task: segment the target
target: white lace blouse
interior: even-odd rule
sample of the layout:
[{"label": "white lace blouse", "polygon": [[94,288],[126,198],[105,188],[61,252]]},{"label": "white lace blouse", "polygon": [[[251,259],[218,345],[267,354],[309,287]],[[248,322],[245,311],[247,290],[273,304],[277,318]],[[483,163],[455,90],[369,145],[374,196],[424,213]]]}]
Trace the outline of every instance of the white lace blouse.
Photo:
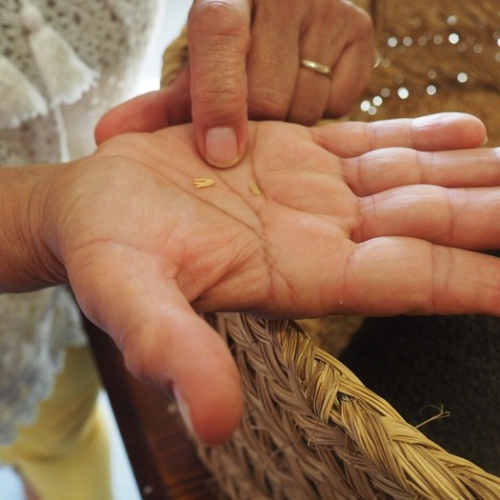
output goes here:
[{"label": "white lace blouse", "polygon": [[[128,96],[133,88],[153,26],[164,0],[0,0],[0,165],[13,166],[34,163],[59,162],[89,154],[94,148],[93,131],[97,121],[104,111]],[[77,309],[68,292],[63,288],[54,288],[28,294],[0,295],[0,446],[5,446],[15,439],[17,426],[35,421],[39,402],[51,394],[55,376],[63,368],[65,347],[85,343]]]}]

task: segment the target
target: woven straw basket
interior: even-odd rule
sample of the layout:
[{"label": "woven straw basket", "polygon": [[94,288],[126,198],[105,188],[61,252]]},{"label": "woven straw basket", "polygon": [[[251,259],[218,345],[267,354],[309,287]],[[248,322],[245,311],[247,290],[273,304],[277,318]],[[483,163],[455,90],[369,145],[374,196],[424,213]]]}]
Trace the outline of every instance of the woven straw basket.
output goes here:
[{"label": "woven straw basket", "polygon": [[[302,323],[291,321],[268,321],[242,314],[219,314],[206,315],[206,320],[224,337],[241,371],[245,405],[242,425],[229,442],[216,447],[197,446],[202,461],[212,473],[225,497],[236,500],[291,499],[301,500],[316,499],[500,499],[500,480],[466,460],[450,454],[428,439],[416,428],[407,424],[391,406],[364,386],[357,377],[334,357],[359,322],[349,323],[331,318]],[[364,120],[420,115],[447,109],[473,112],[485,119],[490,129],[490,139],[496,135],[493,112],[500,108],[496,82],[500,82],[500,65],[498,61],[500,30],[500,6],[495,6],[496,0],[475,2],[421,0],[384,0],[362,6],[370,10],[375,22],[381,57],[370,87],[352,116]],[[188,63],[186,36],[182,34],[165,52],[162,84],[167,85]],[[304,329],[313,324],[314,340]],[[333,338],[333,347],[325,347]]]}]

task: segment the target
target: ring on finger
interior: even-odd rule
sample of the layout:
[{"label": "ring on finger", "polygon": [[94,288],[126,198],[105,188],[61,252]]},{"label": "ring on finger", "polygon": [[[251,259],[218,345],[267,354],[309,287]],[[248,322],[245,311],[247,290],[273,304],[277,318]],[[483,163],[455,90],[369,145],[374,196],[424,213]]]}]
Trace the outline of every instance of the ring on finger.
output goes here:
[{"label": "ring on finger", "polygon": [[301,59],[300,63],[300,67],[301,67],[305,68],[322,75],[330,77],[331,73],[331,69],[327,66],[317,62],[307,59]]}]

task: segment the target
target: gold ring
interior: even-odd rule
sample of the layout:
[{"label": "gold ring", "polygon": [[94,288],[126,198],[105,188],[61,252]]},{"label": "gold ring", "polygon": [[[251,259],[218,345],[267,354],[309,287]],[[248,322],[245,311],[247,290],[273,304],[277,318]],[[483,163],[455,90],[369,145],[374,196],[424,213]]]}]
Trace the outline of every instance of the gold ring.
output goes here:
[{"label": "gold ring", "polygon": [[300,62],[300,66],[304,68],[308,69],[322,75],[329,76],[331,75],[331,70],[328,66],[306,59],[302,59]]}]

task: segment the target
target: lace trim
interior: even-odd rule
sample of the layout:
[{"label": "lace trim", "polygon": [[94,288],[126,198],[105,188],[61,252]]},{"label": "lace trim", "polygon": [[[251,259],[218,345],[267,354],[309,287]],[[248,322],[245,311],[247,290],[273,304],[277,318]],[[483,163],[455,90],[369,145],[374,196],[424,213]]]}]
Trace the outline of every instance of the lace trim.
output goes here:
[{"label": "lace trim", "polygon": [[41,92],[15,65],[4,56],[0,60],[0,92],[3,97],[0,107],[0,128],[18,128],[21,123],[39,116],[45,116],[48,112],[49,107],[55,107],[62,104],[71,105],[81,99],[82,95],[95,85],[99,73],[90,67],[79,57],[71,46],[53,27],[46,23],[41,11],[28,0],[21,0],[21,8],[19,15],[21,25],[26,32],[32,55],[44,84],[49,98],[47,103]]},{"label": "lace trim", "polygon": [[84,345],[86,340],[80,321],[79,312],[70,295],[65,288],[60,287],[27,294],[5,294],[0,297],[1,315],[0,324],[0,446],[6,446],[15,440],[18,426],[31,424],[36,420],[39,402],[52,394],[56,376],[64,367],[67,347]]}]

